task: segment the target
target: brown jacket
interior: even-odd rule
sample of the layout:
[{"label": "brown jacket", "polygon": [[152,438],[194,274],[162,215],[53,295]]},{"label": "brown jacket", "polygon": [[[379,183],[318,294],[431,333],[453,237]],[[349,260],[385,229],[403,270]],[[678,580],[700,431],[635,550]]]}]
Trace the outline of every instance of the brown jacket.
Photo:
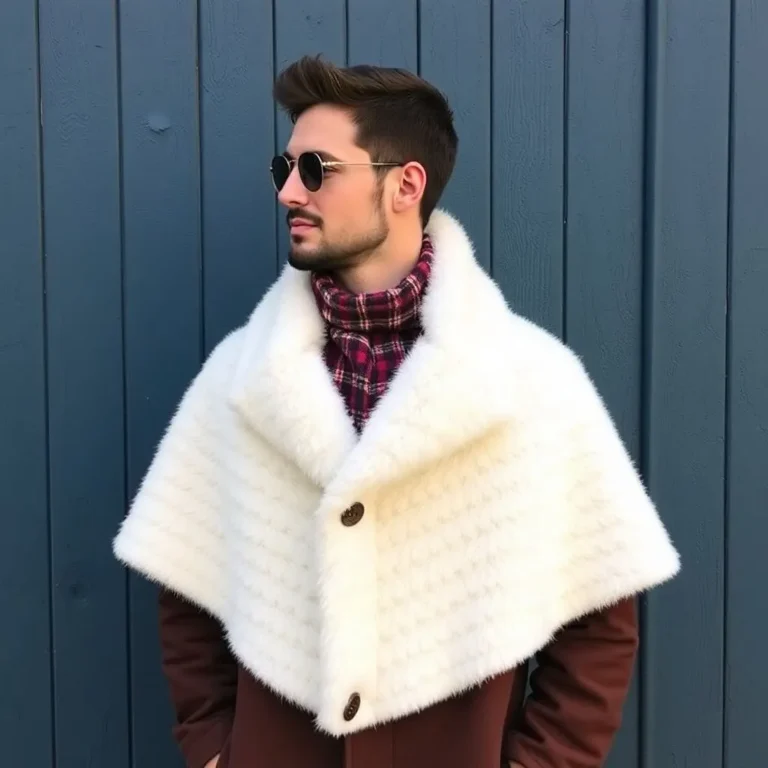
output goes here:
[{"label": "brown jacket", "polygon": [[239,664],[230,653],[218,622],[169,591],[160,591],[160,625],[164,670],[177,716],[175,735],[189,768],[202,768],[214,755],[221,753],[218,768],[475,768],[498,768],[514,760],[527,768],[598,768],[604,761],[618,726],[638,647],[636,600],[632,598],[567,626],[537,657],[537,666],[530,676],[530,694],[526,697],[527,665],[511,670],[463,694],[402,719],[340,739],[320,733],[311,716],[275,695]]}]

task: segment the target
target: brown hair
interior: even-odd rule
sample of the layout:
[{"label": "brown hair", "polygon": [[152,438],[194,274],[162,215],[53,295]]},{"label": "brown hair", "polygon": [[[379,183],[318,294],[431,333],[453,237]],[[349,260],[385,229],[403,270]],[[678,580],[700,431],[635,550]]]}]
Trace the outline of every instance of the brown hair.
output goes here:
[{"label": "brown hair", "polygon": [[274,85],[274,98],[294,122],[306,110],[319,104],[337,105],[348,109],[357,127],[356,145],[369,152],[372,162],[419,162],[425,167],[427,178],[420,211],[422,223],[426,223],[437,204],[452,173],[455,162],[458,140],[453,124],[453,113],[444,95],[430,83],[406,70],[365,65],[342,68],[316,57],[306,56],[290,65],[280,73]]}]

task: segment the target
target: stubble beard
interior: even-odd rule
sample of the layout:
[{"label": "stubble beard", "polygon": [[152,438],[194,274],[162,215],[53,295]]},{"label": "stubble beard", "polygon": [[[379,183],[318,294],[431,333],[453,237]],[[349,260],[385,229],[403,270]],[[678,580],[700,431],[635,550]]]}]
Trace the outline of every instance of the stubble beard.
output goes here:
[{"label": "stubble beard", "polygon": [[327,243],[322,241],[322,227],[320,223],[317,230],[321,237],[320,243],[312,251],[304,252],[292,245],[288,257],[289,264],[294,268],[301,271],[335,272],[359,265],[368,259],[387,239],[389,232],[383,212],[383,190],[380,185],[376,191],[374,201],[378,221],[374,230],[358,237],[341,243]]},{"label": "stubble beard", "polygon": [[302,271],[333,272],[358,265],[363,262],[378,248],[384,243],[388,235],[386,228],[381,221],[379,226],[375,231],[346,242],[342,244],[333,244],[321,242],[317,247],[310,251],[304,252],[295,247],[291,247],[288,258],[289,264],[296,269]]}]

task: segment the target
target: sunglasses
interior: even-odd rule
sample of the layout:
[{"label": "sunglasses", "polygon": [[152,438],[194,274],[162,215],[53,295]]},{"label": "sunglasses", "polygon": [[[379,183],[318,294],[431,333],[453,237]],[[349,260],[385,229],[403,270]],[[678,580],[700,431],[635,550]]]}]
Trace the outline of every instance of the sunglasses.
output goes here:
[{"label": "sunglasses", "polygon": [[389,163],[379,162],[359,163],[323,160],[316,152],[305,152],[295,159],[290,159],[283,155],[274,156],[270,168],[273,184],[277,192],[281,191],[290,176],[294,165],[298,165],[299,175],[302,183],[309,192],[317,192],[323,184],[326,169],[344,166],[393,167],[403,166],[403,163]]}]

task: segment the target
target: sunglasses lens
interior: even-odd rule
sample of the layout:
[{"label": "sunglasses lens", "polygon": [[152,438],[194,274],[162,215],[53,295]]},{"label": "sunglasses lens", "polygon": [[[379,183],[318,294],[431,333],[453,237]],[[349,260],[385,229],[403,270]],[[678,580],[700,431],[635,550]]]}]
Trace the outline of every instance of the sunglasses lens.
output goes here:
[{"label": "sunglasses lens", "polygon": [[299,156],[298,162],[299,172],[302,182],[308,191],[315,192],[320,189],[323,179],[323,168],[321,159],[316,153],[306,153]]},{"label": "sunglasses lens", "polygon": [[285,184],[290,174],[290,163],[284,156],[280,155],[274,157],[271,163],[271,172],[274,185],[277,191],[280,191]]}]

